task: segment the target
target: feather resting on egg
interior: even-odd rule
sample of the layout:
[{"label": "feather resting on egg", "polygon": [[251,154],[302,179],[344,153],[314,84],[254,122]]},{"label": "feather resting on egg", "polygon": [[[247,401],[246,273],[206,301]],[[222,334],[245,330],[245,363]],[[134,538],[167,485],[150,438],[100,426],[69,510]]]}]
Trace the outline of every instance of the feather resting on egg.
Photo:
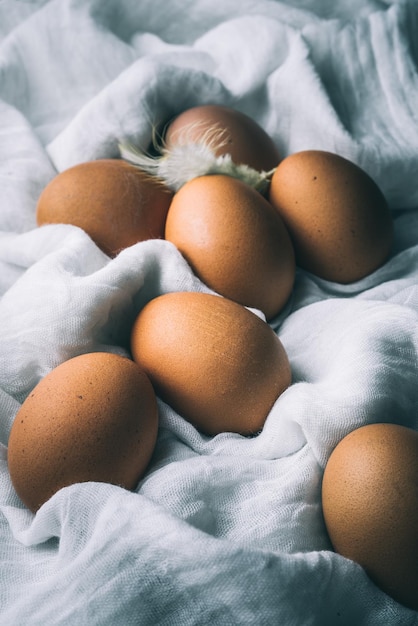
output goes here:
[{"label": "feather resting on egg", "polygon": [[263,194],[267,192],[270,180],[274,170],[260,172],[245,164],[236,164],[228,153],[216,156],[213,143],[208,142],[205,137],[199,141],[162,148],[160,156],[149,156],[134,146],[120,143],[119,147],[121,156],[125,160],[160,179],[172,190],[176,192],[189,181],[199,176],[217,174],[223,174],[240,180],[253,187]]}]

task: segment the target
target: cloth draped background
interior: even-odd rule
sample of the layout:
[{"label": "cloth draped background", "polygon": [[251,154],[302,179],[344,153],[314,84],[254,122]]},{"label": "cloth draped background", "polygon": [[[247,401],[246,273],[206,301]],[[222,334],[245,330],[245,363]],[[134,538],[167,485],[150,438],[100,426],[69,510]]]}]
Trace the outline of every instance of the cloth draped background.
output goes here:
[{"label": "cloth draped background", "polygon": [[[418,616],[381,592],[358,565],[332,552],[322,518],[320,496],[322,471],[333,448],[345,434],[364,424],[382,421],[418,428],[418,183],[418,4],[414,1],[226,0],[222,2],[174,0],[3,0],[0,4],[0,623],[5,624],[278,625],[413,626]],[[327,282],[299,269],[289,306],[270,323],[284,344],[292,366],[293,384],[274,404],[261,434],[250,439],[229,432],[207,438],[160,400],[160,431],[150,468],[134,493],[101,483],[75,484],[60,491],[34,515],[24,508],[11,486],[7,465],[7,438],[17,410],[35,384],[56,365],[80,353],[99,350],[128,354],[129,321],[150,298],[174,290],[207,291],[175,248],[165,240],[138,243],[109,260],[80,228],[68,225],[36,226],[35,212],[38,195],[56,173],[83,161],[117,156],[120,140],[147,147],[156,124],[189,107],[210,102],[234,107],[253,117],[272,137],[283,155],[309,148],[329,150],[355,161],[376,180],[389,202],[395,222],[395,245],[389,262],[367,278],[347,286]]]}]

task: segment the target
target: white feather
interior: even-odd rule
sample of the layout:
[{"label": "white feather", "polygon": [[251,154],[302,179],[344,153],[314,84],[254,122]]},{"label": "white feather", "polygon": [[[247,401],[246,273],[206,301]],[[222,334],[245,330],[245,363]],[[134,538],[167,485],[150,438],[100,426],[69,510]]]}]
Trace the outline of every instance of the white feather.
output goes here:
[{"label": "white feather", "polygon": [[213,137],[209,135],[198,141],[176,145],[171,148],[164,147],[160,149],[161,155],[153,157],[146,154],[129,144],[119,144],[121,157],[125,160],[154,176],[164,181],[170,189],[177,191],[188,181],[199,176],[215,174],[224,174],[241,180],[263,193],[267,187],[272,174],[274,170],[268,172],[258,171],[246,165],[234,163],[229,153],[217,157],[215,153]]}]

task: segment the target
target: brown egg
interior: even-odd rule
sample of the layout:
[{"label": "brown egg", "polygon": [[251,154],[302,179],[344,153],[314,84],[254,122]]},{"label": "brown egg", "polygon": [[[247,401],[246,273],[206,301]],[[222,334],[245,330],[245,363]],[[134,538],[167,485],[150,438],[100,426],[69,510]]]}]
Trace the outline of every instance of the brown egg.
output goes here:
[{"label": "brown egg", "polygon": [[140,241],[157,238],[163,238],[166,216],[173,193],[161,182],[125,161],[117,159],[104,159],[76,165],[58,174],[43,190],[37,204],[37,225],[56,223],[72,224],[83,229],[104,252],[110,256],[114,256],[123,249]]},{"label": "brown egg", "polygon": [[225,431],[253,434],[262,429],[266,418],[275,401],[291,383],[291,372],[287,355],[281,342],[269,325],[253,313],[240,305],[220,296],[195,292],[178,292],[163,295],[151,300],[139,313],[132,330],[131,345],[133,357],[144,369],[150,378],[158,395],[177,412],[203,432],[212,435]]},{"label": "brown egg", "polygon": [[165,147],[169,149],[176,145],[184,145],[203,141],[213,147],[216,156],[230,154],[234,163],[247,165],[258,171],[269,171],[278,165],[280,158],[280,154],[274,142],[262,127],[252,118],[237,110],[224,106],[209,104],[191,108],[183,112],[168,124],[164,136]]},{"label": "brown egg", "polygon": [[289,231],[295,248],[296,262],[299,266],[327,280],[343,283],[348,283],[359,280],[374,271],[386,261],[391,250],[393,235],[393,227],[390,210],[380,189],[368,174],[351,161],[332,153],[314,150],[309,150],[293,154],[283,160],[272,176],[269,199],[281,216]]},{"label": "brown egg", "polygon": [[350,433],[336,447],[330,457],[323,476],[322,499],[324,517],[331,542],[338,553],[361,564],[372,580],[386,593],[405,606],[418,610],[418,432],[402,426],[391,424],[374,424],[362,427]]},{"label": "brown egg", "polygon": [[22,501],[34,512],[61,488],[78,482],[95,481],[112,483],[130,489],[134,488],[145,471],[155,446],[158,424],[156,396],[148,378],[141,368],[130,359],[110,353],[90,353],[72,358],[55,368],[40,381],[23,403],[15,418],[11,429],[8,447],[8,465],[12,482]]},{"label": "brown egg", "polygon": [[294,252],[289,235],[282,221],[266,199],[251,187],[243,182],[225,175],[209,175],[195,178],[188,182],[175,194],[167,216],[165,238],[175,244],[200,279],[216,292],[243,305],[260,309],[269,320],[281,311],[287,301],[292,290],[295,274]]}]

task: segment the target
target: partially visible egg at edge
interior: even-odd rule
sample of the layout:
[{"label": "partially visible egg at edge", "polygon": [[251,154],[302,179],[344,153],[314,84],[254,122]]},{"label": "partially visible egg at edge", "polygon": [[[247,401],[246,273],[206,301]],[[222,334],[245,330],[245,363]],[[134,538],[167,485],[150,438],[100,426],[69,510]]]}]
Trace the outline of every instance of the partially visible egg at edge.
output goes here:
[{"label": "partially visible egg at edge", "polygon": [[336,552],[360,564],[378,587],[401,604],[418,611],[418,431],[397,424],[377,423],[357,428],[342,439],[333,450],[325,468],[322,485],[322,504],[325,524],[332,544]]}]

